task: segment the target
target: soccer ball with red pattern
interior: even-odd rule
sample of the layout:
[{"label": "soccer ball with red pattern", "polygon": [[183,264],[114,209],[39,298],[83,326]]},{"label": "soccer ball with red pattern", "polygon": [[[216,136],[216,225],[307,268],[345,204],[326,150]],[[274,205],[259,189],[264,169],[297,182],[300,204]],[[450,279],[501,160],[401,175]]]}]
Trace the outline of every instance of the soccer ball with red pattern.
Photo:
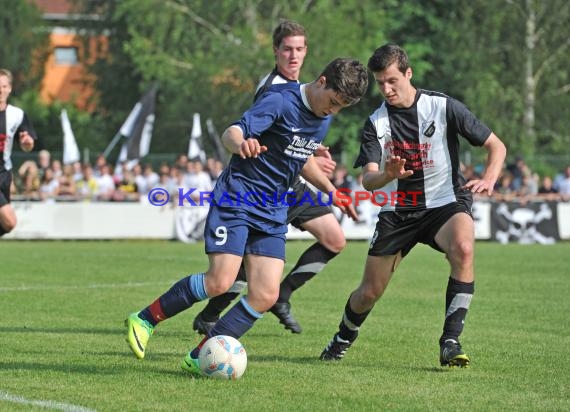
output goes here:
[{"label": "soccer ball with red pattern", "polygon": [[219,335],[209,338],[203,345],[199,353],[199,361],[200,367],[206,376],[218,379],[229,379],[234,380],[240,378],[246,370],[247,362],[247,354],[242,344],[236,339],[230,336]]}]

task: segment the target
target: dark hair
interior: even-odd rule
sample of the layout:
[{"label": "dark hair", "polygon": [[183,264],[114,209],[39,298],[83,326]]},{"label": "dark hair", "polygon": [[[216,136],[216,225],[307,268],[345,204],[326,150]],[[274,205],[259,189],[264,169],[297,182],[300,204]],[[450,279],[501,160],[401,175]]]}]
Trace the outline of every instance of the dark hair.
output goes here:
[{"label": "dark hair", "polygon": [[407,54],[401,47],[395,44],[385,44],[374,51],[368,62],[368,68],[373,72],[378,72],[386,70],[391,64],[397,63],[397,66],[400,72],[405,73],[409,66],[410,68]]},{"label": "dark hair", "polygon": [[334,90],[349,106],[357,103],[366,92],[368,85],[368,72],[365,66],[357,60],[349,58],[337,58],[328,64],[320,75],[326,77],[326,88]]},{"label": "dark hair", "polygon": [[305,36],[305,46],[307,43],[307,36],[304,27],[298,23],[294,21],[288,20],[284,20],[274,29],[273,36],[273,47],[278,48],[285,37],[289,37],[296,36]]}]

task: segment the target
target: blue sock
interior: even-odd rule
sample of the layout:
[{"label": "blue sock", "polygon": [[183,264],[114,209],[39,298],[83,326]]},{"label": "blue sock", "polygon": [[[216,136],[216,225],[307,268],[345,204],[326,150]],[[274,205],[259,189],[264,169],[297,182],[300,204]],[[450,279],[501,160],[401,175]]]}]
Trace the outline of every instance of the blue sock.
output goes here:
[{"label": "blue sock", "polygon": [[182,279],[176,283],[165,293],[140,312],[139,317],[149,322],[154,326],[160,322],[173,316],[187,309],[197,302],[208,298],[205,288],[204,281],[204,272],[199,274],[191,275]]},{"label": "blue sock", "polygon": [[[217,335],[224,335],[231,336],[238,339],[242,336],[253,326],[254,322],[262,317],[262,314],[257,312],[248,304],[245,295],[218,321],[212,330],[208,333],[207,338]],[[201,345],[192,350],[191,355],[193,358],[197,358],[198,356]],[[204,342],[208,339],[204,339],[203,342]]]}]

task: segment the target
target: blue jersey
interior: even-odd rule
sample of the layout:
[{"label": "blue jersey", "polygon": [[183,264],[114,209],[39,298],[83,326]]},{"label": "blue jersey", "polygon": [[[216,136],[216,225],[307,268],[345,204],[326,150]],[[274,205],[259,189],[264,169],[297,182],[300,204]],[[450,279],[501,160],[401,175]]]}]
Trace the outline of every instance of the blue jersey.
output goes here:
[{"label": "blue jersey", "polygon": [[273,85],[269,90],[260,96],[249,110],[245,112],[240,120],[231,125],[242,129],[245,138],[253,137],[258,139],[261,145],[267,146],[267,151],[254,158],[241,159],[238,155],[233,155],[230,162],[218,179],[214,191],[214,201],[219,207],[243,209],[249,214],[285,225],[288,207],[286,194],[294,179],[301,171],[307,159],[322,142],[328,131],[332,116],[319,117],[310,110],[305,91],[305,85],[294,83]]}]

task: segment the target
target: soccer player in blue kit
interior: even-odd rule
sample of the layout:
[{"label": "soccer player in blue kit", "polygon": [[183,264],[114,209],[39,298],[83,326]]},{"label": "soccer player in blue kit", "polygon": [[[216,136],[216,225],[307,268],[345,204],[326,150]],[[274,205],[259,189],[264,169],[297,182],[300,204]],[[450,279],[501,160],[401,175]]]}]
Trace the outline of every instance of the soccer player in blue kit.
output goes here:
[{"label": "soccer player in blue kit", "polygon": [[314,82],[306,84],[289,83],[275,86],[258,98],[252,107],[243,114],[241,119],[226,129],[222,137],[223,144],[234,156],[217,181],[204,232],[205,249],[209,259],[209,267],[206,272],[193,274],[180,280],[142,311],[130,315],[127,320],[129,346],[138,358],[143,358],[148,341],[158,323],[179,313],[197,302],[226,292],[233,284],[241,264],[244,259],[248,283],[248,292],[216,324],[197,347],[188,353],[182,364],[183,368],[193,374],[200,374],[198,355],[200,345],[211,336],[228,335],[240,339],[263,314],[274,305],[278,297],[281,275],[284,267],[286,224],[288,203],[282,199],[299,173],[322,192],[332,192],[333,204],[356,219],[354,208],[337,202],[334,186],[319,168],[312,154],[326,136],[333,115],[345,107],[355,104],[365,94],[368,84],[368,70],[355,59],[338,58],[330,62]]},{"label": "soccer player in blue kit", "polygon": [[[292,184],[291,191],[296,192],[300,201],[293,204],[288,208],[287,222],[299,229],[310,233],[318,240],[303,252],[294,266],[281,282],[279,296],[276,303],[269,311],[275,315],[284,327],[294,333],[302,333],[302,327],[292,314],[290,301],[292,294],[321,271],[326,265],[342,251],[346,243],[343,231],[331,206],[319,204],[318,195],[299,175]],[[275,68],[260,81],[255,92],[254,101],[273,85],[291,82],[298,83],[303,64],[308,48],[305,28],[297,22],[284,20],[273,31],[273,49],[275,57]],[[204,335],[215,325],[221,314],[247,286],[245,270],[242,264],[235,283],[228,292],[210,299],[205,307],[196,316],[193,322],[193,329]],[[325,173],[333,173],[336,164],[332,159],[327,148],[323,146],[315,151],[315,158]],[[309,194],[310,198],[303,198]]]},{"label": "soccer player in blue kit", "polygon": [[[385,100],[367,120],[363,129],[360,153],[354,165],[363,167],[363,186],[370,192],[380,188],[389,193],[422,193],[416,197],[405,197],[403,202],[382,207],[370,245],[361,283],[349,296],[338,330],[321,354],[320,359],[327,361],[341,360],[358,335],[360,327],[384,292],[398,264],[417,243],[424,243],[445,254],[451,268],[447,287],[443,332],[439,340],[441,366],[466,367],[471,361],[462,349],[459,339],[474,291],[474,221],[471,213],[472,193],[492,193],[506,156],[506,149],[501,140],[460,102],[441,93],[418,89],[411,84],[412,72],[406,52],[397,45],[388,44],[376,49],[367,63]],[[486,168],[480,179],[466,181],[459,169],[459,135],[464,136],[471,145],[483,147],[487,152]]]}]

